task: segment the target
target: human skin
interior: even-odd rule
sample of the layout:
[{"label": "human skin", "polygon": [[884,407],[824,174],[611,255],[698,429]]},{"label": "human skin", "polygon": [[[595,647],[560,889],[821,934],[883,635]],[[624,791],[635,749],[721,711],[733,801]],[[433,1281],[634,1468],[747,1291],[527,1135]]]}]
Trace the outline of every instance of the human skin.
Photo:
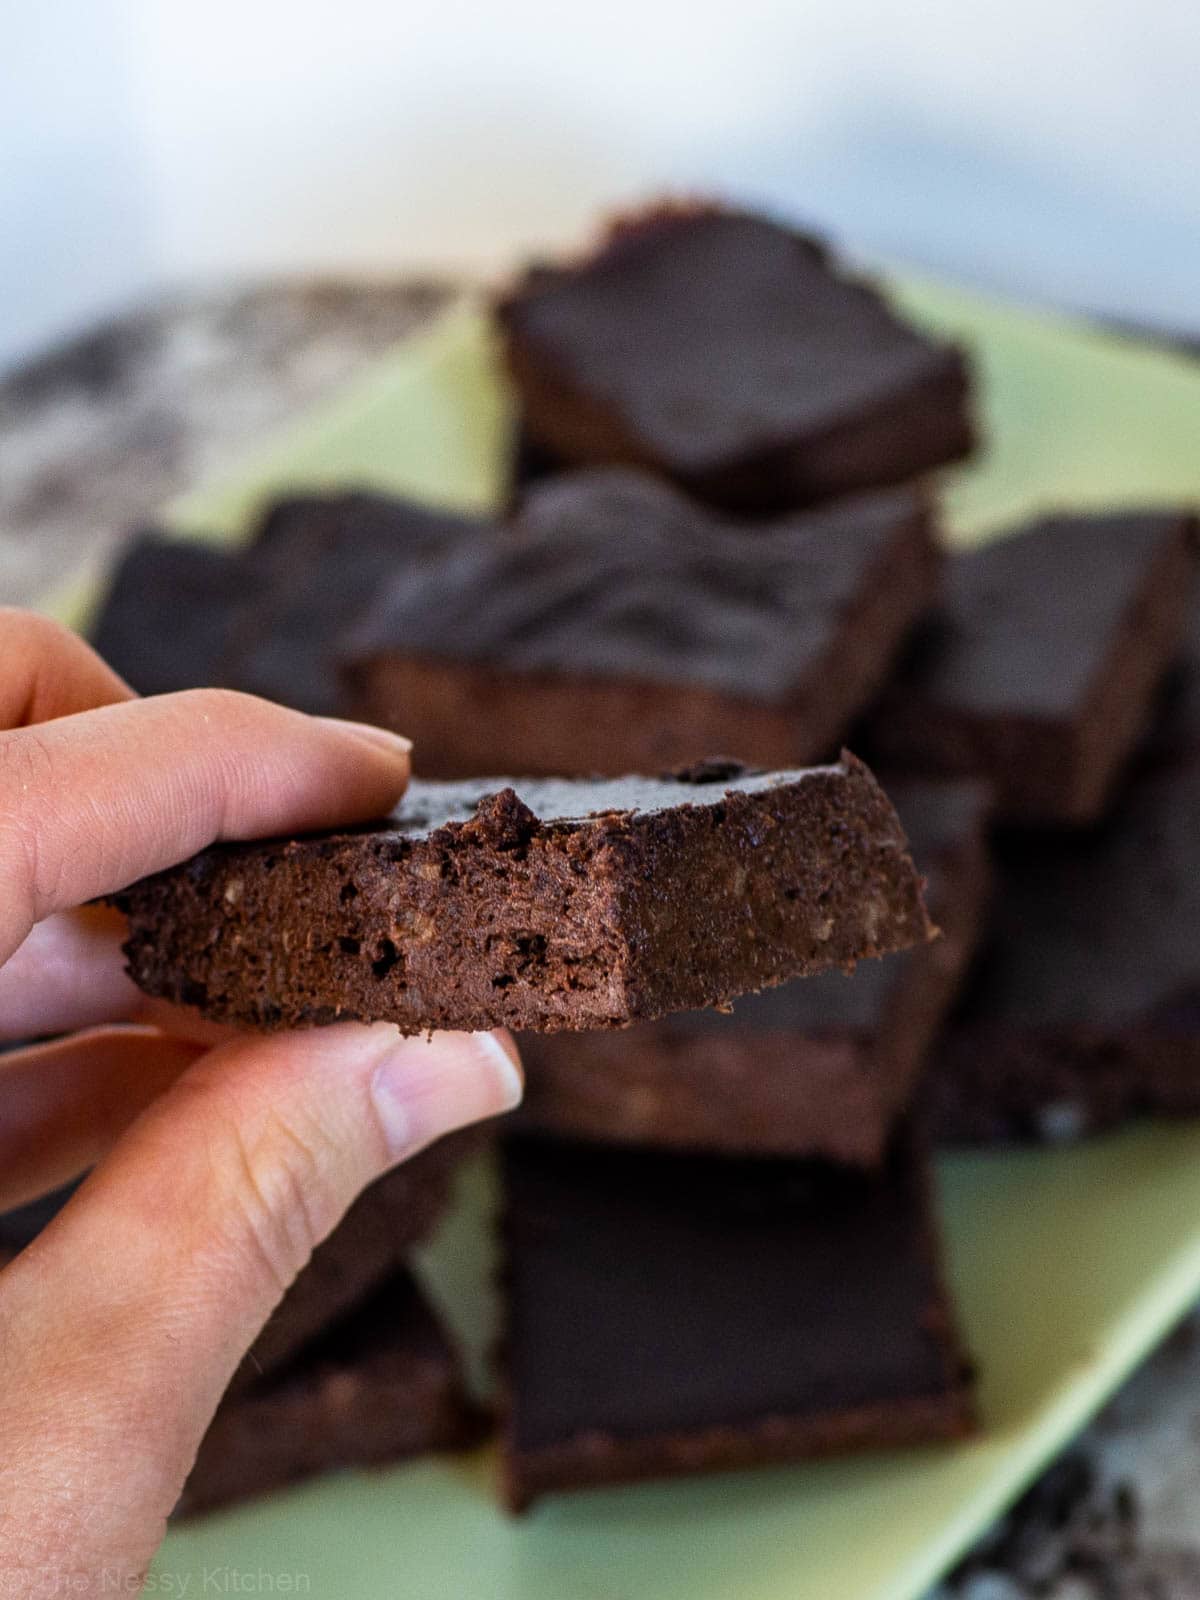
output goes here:
[{"label": "human skin", "polygon": [[91,1168],[91,1173],[57,1217],[0,1275],[0,1591],[19,1595],[131,1591],[147,1569],[210,1418],[237,1363],[288,1286],[364,1185],[444,1132],[513,1107],[522,1088],[515,1048],[505,1034],[449,1034],[403,1040],[392,1026],[347,1024],[267,1038],[233,1033],[140,996],[122,971],[120,918],[84,904],[220,839],[259,837],[369,819],[390,810],[409,777],[408,742],[375,729],[303,716],[248,696],[204,690],[140,701],[76,636],[39,617],[0,609],[0,1039],[67,1033],[67,1038],[0,1056],[0,1211],[22,1203]]}]

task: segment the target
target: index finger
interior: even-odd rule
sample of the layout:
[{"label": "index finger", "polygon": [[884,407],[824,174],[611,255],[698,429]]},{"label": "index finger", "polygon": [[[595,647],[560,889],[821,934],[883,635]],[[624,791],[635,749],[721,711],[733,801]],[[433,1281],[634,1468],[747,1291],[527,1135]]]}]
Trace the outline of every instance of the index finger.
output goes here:
[{"label": "index finger", "polygon": [[381,730],[309,716],[231,691],[199,690],[103,707],[0,735],[0,961],[13,952],[42,917],[124,887],[138,878],[185,859],[215,840],[264,837],[368,820],[389,812],[407,784],[409,742]]},{"label": "index finger", "polygon": [[29,612],[0,607],[0,730],[26,726],[133,698],[132,689],[75,633],[48,618]]}]

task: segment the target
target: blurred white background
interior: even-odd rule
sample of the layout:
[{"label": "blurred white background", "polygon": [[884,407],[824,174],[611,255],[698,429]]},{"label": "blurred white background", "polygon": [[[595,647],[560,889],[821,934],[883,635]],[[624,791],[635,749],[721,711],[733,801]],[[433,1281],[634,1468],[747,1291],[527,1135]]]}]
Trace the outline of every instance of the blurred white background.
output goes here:
[{"label": "blurred white background", "polygon": [[102,312],[179,282],[269,271],[451,269],[492,271],[528,249],[576,238],[605,205],[667,188],[721,190],[812,221],[868,255],[921,265],[1011,294],[1184,328],[1200,328],[1200,23],[1191,0],[868,0],[608,1],[598,8],[515,0],[503,6],[370,0],[0,0],[0,365],[17,359]]}]

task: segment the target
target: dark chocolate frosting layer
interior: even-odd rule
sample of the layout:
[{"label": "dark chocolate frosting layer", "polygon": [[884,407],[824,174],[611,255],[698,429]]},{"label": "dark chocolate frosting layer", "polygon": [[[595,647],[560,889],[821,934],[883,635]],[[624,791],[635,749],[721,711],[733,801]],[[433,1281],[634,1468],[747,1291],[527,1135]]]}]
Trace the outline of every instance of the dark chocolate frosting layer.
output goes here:
[{"label": "dark chocolate frosting layer", "polygon": [[589,1434],[634,1439],[721,1426],[751,1426],[771,1417],[792,1418],[945,1391],[954,1362],[947,1331],[937,1316],[940,1294],[921,1166],[902,1145],[882,1176],[868,1177],[818,1162],[691,1156],[649,1150],[615,1149],[524,1139],[509,1141],[505,1157],[509,1303],[508,1356],[513,1396],[513,1437],[517,1450],[549,1446]]},{"label": "dark chocolate frosting layer", "polygon": [[1144,584],[1156,558],[1178,535],[1183,518],[1174,512],[1120,511],[1107,514],[1049,517],[975,550],[956,555],[946,566],[943,597],[931,622],[923,629],[907,673],[894,691],[937,706],[972,712],[1036,716],[1069,716],[1076,712],[1114,646],[1119,629]]},{"label": "dark chocolate frosting layer", "polygon": [[713,208],[655,213],[621,230],[587,263],[535,270],[500,310],[507,327],[542,358],[618,411],[629,431],[684,472],[701,472],[866,414],[922,380],[958,366],[959,354],[901,321],[872,284],[840,270],[821,242],[763,218]]},{"label": "dark chocolate frosting layer", "polygon": [[907,530],[921,535],[926,514],[920,494],[907,488],[856,496],[833,506],[749,526],[716,515],[646,474],[621,469],[595,469],[551,480],[531,491],[511,532],[502,540],[468,542],[392,581],[385,598],[346,642],[345,656],[361,660],[388,651],[495,662],[509,669],[590,673],[644,681],[694,684],[759,700],[786,699],[839,637],[845,615],[867,588],[870,572]]}]

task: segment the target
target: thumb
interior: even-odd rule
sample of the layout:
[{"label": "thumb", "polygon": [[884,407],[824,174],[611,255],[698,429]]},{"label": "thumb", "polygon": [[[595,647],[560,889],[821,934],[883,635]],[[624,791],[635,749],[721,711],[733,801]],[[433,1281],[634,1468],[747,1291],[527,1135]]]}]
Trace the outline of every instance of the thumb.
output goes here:
[{"label": "thumb", "polygon": [[141,1116],[54,1221],[0,1277],[0,1352],[7,1396],[0,1412],[0,1501],[25,1545],[17,1564],[40,1570],[47,1559],[76,1578],[104,1570],[140,1574],[157,1544],[214,1409],[238,1361],[291,1281],[368,1181],[444,1132],[511,1108],[521,1097],[521,1075],[507,1035],[447,1033],[405,1040],[390,1025],[345,1025],[302,1033],[235,1040],[208,1053]]}]

